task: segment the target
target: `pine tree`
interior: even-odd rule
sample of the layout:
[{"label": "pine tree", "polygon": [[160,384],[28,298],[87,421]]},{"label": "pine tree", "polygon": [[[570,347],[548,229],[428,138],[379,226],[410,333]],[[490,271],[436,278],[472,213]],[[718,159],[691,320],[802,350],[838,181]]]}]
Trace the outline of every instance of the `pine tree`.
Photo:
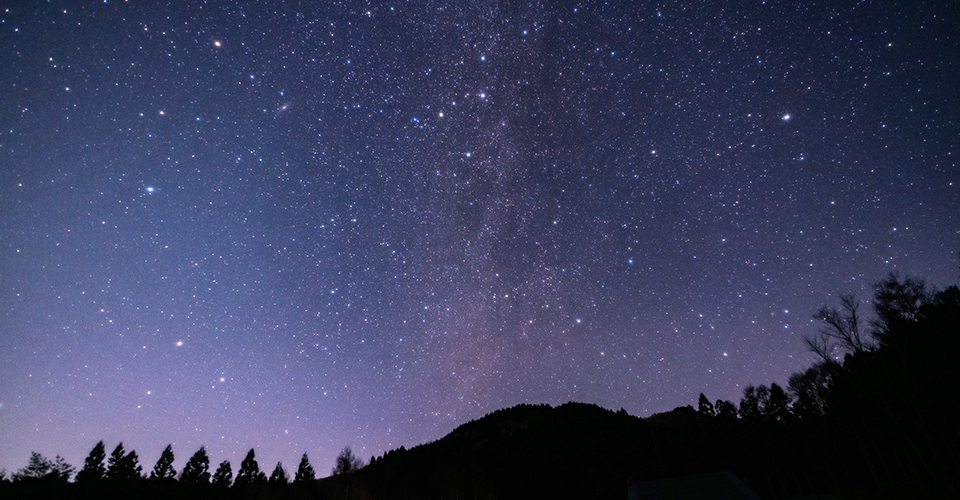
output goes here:
[{"label": "pine tree", "polygon": [[27,479],[39,479],[47,475],[52,468],[52,463],[40,454],[36,452],[32,452],[27,465],[11,475],[14,481],[21,481]]},{"label": "pine tree", "polygon": [[164,480],[176,478],[176,471],[172,465],[174,461],[174,455],[172,451],[172,445],[168,444],[161,454],[161,455],[154,467],[150,477],[153,479],[157,479]]},{"label": "pine tree", "polygon": [[315,481],[315,473],[314,469],[310,463],[306,452],[302,457],[294,479],[294,483],[312,482]]},{"label": "pine tree", "polygon": [[142,469],[138,462],[138,456],[134,450],[126,454],[121,441],[109,457],[107,469],[104,478],[112,480],[129,480],[141,478]]},{"label": "pine tree", "polygon": [[266,478],[264,473],[260,471],[259,466],[255,458],[255,452],[252,448],[241,463],[240,468],[235,479],[234,486],[244,486],[263,482]]},{"label": "pine tree", "polygon": [[212,481],[214,485],[225,487],[229,487],[231,484],[233,476],[232,470],[230,462],[225,460],[219,464],[219,465],[213,476]]},{"label": "pine tree", "polygon": [[289,480],[286,472],[282,466],[282,462],[278,462],[269,479],[269,484],[277,486],[282,486],[288,484]]},{"label": "pine tree", "polygon": [[181,483],[209,483],[210,479],[209,468],[209,459],[206,453],[204,445],[188,460],[185,465],[180,478]]},{"label": "pine tree", "polygon": [[125,453],[122,442],[120,442],[111,453],[108,459],[106,472],[104,477],[107,479],[116,479],[124,457]]},{"label": "pine tree", "polygon": [[85,460],[84,465],[76,477],[76,482],[81,483],[98,481],[103,479],[106,472],[106,468],[104,462],[106,457],[104,444],[101,439],[93,448]]},{"label": "pine tree", "polygon": [[123,465],[122,469],[125,473],[125,479],[142,479],[142,468],[139,464],[139,459],[136,451],[132,450],[127,453],[123,460]]},{"label": "pine tree", "polygon": [[40,454],[36,452],[32,452],[27,466],[19,470],[12,475],[12,481],[20,481],[34,479],[49,481],[58,481],[67,482],[75,469],[60,456],[56,455],[55,461],[51,461]]},{"label": "pine tree", "polygon": [[64,460],[60,455],[56,455],[51,473],[47,478],[52,479],[59,480],[63,482],[68,482],[75,469],[75,468]]}]

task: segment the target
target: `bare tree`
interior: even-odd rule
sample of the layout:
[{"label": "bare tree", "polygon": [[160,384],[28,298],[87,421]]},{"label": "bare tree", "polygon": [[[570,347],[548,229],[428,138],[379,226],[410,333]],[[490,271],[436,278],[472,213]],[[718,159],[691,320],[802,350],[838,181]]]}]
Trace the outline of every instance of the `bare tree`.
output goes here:
[{"label": "bare tree", "polygon": [[364,465],[363,460],[354,455],[352,449],[347,445],[336,458],[335,465],[332,471],[333,476],[346,473],[361,469]]},{"label": "bare tree", "polygon": [[851,294],[840,294],[840,308],[823,306],[813,315],[814,319],[818,320],[823,324],[816,335],[805,335],[803,339],[809,350],[827,362],[836,362],[837,350],[853,353],[863,352],[870,347],[866,342],[861,331],[859,308],[860,302]]}]

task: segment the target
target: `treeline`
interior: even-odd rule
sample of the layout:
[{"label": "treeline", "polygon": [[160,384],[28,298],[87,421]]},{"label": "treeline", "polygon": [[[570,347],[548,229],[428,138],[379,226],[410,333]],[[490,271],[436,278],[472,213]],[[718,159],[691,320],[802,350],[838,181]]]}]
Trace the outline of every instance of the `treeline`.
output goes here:
[{"label": "treeline", "polygon": [[[92,449],[72,483],[70,479],[77,470],[58,455],[53,461],[36,452],[32,453],[26,466],[11,475],[9,480],[0,472],[0,493],[6,492],[10,498],[128,498],[133,496],[151,498],[218,498],[222,499],[243,498],[315,498],[317,494],[317,478],[307,453],[303,454],[292,480],[280,461],[269,475],[261,470],[252,448],[242,461],[235,477],[230,461],[223,460],[211,474],[210,460],[203,445],[190,457],[179,474],[173,466],[175,458],[171,444],[166,446],[150,473],[144,473],[137,451],[126,451],[121,441],[107,458],[105,444],[101,440]],[[363,461],[353,454],[349,445],[341,451],[330,474],[338,475],[358,470],[364,466]]]},{"label": "treeline", "polygon": [[813,316],[821,323],[820,331],[803,339],[819,360],[806,370],[789,376],[786,390],[777,384],[746,386],[738,406],[728,400],[712,402],[701,393],[696,409],[688,407],[648,419],[651,424],[659,424],[670,437],[665,446],[669,452],[686,461],[676,473],[722,468],[739,472],[755,489],[772,498],[863,488],[879,491],[900,491],[906,496],[922,498],[960,498],[957,475],[960,470],[960,427],[957,419],[960,397],[960,292],[955,286],[939,292],[926,286],[923,281],[891,274],[873,286],[872,319],[864,318],[859,301],[851,295],[841,295],[838,307],[821,307]]},{"label": "treeline", "polygon": [[812,366],[789,377],[785,388],[776,383],[746,386],[738,403],[699,396],[697,403],[643,419],[573,402],[556,408],[525,405],[503,410],[463,425],[441,440],[409,449],[394,450],[374,460],[360,472],[337,481],[344,498],[622,498],[629,483],[731,470],[763,499],[788,498],[831,493],[840,498],[960,498],[960,428],[957,424],[960,378],[960,291],[955,286],[939,292],[912,278],[891,275],[874,285],[874,297],[864,308],[854,297],[842,294],[838,306],[821,308],[813,315],[823,328],[803,341],[820,357]]},{"label": "treeline", "polygon": [[809,368],[789,377],[786,389],[775,383],[746,387],[738,404],[700,395],[696,408],[687,406],[643,419],[591,405],[570,403],[554,408],[547,405],[523,405],[499,411],[462,425],[440,440],[408,449],[393,450],[365,465],[347,448],[338,456],[332,477],[316,480],[305,453],[292,482],[279,462],[270,475],[261,472],[251,449],[234,479],[229,462],[222,462],[212,474],[205,448],[196,451],[179,474],[173,468],[173,450],[167,447],[149,475],[142,472],[137,455],[119,445],[108,458],[102,443],[96,445],[71,483],[73,468],[58,456],[52,461],[34,453],[28,465],[0,484],[1,498],[105,498],[323,499],[558,498],[622,498],[629,483],[730,470],[763,498],[789,498],[830,492],[841,498],[960,498],[960,428],[957,424],[960,385],[960,289],[932,290],[919,280],[891,275],[874,286],[871,320],[864,317],[857,299],[843,294],[837,307],[823,307],[814,314],[823,329],[803,340],[820,359]]}]

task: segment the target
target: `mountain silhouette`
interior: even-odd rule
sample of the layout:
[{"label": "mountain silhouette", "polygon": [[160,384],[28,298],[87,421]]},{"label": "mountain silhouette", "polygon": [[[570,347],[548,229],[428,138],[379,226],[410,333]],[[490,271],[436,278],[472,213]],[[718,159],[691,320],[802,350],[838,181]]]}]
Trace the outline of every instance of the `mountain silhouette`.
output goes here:
[{"label": "mountain silhouette", "polygon": [[336,492],[354,498],[510,498],[625,498],[629,483],[659,478],[660,472],[650,426],[641,418],[629,415],[624,411],[614,412],[595,405],[571,402],[554,408],[548,405],[521,405],[496,411],[481,418],[463,424],[441,439],[409,449],[392,450],[356,473],[326,479],[321,489],[337,496]]}]

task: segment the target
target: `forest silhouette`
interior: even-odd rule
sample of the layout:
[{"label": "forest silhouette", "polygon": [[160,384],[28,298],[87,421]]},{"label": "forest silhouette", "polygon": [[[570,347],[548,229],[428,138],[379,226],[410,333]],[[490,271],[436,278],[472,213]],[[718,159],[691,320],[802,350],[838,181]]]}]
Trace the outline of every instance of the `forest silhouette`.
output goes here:
[{"label": "forest silhouette", "polygon": [[58,456],[52,460],[33,452],[26,466],[0,481],[0,498],[47,499],[166,499],[170,498],[261,499],[622,498],[632,483],[730,470],[762,498],[787,498],[828,493],[841,498],[960,498],[960,429],[957,417],[960,381],[960,289],[954,286],[941,291],[930,289],[923,281],[891,274],[874,285],[873,318],[863,318],[861,304],[851,295],[841,295],[838,306],[824,306],[813,314],[823,328],[802,339],[819,360],[807,369],[789,377],[786,389],[777,384],[745,387],[739,405],[701,395],[696,404],[643,418],[589,404],[521,405],[497,411],[461,425],[441,439],[408,449],[401,447],[364,463],[348,446],[342,450],[329,477],[318,479],[305,452],[292,479],[279,462],[269,475],[259,467],[253,448],[239,465],[235,479],[230,461],[221,462],[211,475],[209,459],[203,446],[194,453],[179,473],[173,468],[174,454],[169,445],[149,472],[145,472],[136,453],[118,444],[108,456],[103,441],[96,444],[78,471]]}]

